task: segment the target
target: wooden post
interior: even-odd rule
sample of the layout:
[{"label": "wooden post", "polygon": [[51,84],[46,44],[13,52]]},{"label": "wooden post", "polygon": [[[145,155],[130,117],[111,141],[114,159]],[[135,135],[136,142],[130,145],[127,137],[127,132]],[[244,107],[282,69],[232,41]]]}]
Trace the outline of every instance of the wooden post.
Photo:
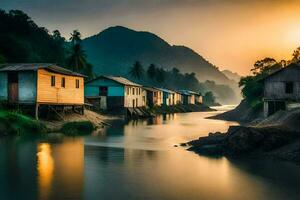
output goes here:
[{"label": "wooden post", "polygon": [[36,103],[35,110],[35,119],[38,120],[39,120],[39,104]]},{"label": "wooden post", "polygon": [[82,107],[82,115],[84,115],[84,104]]}]

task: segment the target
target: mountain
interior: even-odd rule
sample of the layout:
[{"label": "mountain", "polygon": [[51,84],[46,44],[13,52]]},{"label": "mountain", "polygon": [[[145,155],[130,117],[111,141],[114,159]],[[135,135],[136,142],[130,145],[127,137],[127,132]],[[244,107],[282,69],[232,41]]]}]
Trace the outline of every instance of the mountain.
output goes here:
[{"label": "mountain", "polygon": [[241,76],[237,73],[233,72],[229,70],[223,70],[222,72],[225,76],[231,80],[233,80],[238,83],[240,80]]},{"label": "mountain", "polygon": [[128,69],[132,66],[135,61],[140,61],[144,67],[148,67],[152,62],[157,66],[167,69],[172,69],[174,66],[183,72],[195,72],[198,79],[202,82],[208,80],[212,80],[220,84],[232,84],[231,80],[230,80],[212,64],[205,59],[190,48],[183,46],[172,46],[156,35],[148,32],[136,31],[120,26],[116,26],[104,30],[98,34],[90,37],[83,40],[83,45],[89,60],[94,65],[94,72],[97,74],[114,74],[123,75],[128,74]]}]

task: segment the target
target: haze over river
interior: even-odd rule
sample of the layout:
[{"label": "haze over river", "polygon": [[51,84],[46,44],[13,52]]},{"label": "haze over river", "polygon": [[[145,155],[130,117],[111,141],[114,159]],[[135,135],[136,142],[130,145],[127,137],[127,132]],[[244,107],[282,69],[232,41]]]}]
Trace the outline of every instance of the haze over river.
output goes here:
[{"label": "haze over river", "polygon": [[0,138],[0,199],[56,199],[169,199],[234,200],[239,199],[243,200],[278,199],[299,199],[300,177],[300,167],[289,163],[274,161],[237,161],[224,158],[213,158],[200,156],[192,152],[187,151],[182,147],[174,147],[174,145],[204,136],[210,132],[221,131],[226,131],[230,125],[236,125],[237,123],[218,120],[204,119],[229,108],[221,107],[217,112],[208,112],[188,113],[159,116],[150,120],[142,120],[125,122],[121,120],[112,121],[112,127],[108,127],[100,134],[82,137],[66,137],[62,139]]}]

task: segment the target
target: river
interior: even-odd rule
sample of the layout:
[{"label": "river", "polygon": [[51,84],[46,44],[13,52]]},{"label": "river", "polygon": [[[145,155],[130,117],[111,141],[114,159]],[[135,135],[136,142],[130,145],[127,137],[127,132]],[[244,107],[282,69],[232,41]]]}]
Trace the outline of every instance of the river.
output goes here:
[{"label": "river", "polygon": [[0,138],[0,199],[44,199],[123,199],[176,199],[181,200],[190,199],[213,200],[260,200],[299,199],[300,177],[300,167],[290,163],[274,161],[243,161],[229,160],[225,158],[211,158],[197,155],[180,147],[174,147],[174,145],[191,140],[215,131],[226,131],[230,125],[234,125],[238,123],[216,120],[204,119],[229,108],[223,107],[215,112],[205,112],[176,114],[160,116],[150,120],[141,120],[125,122],[121,120],[116,120],[111,122],[113,126],[105,128],[102,133],[83,137],[73,137],[41,139],[23,138]]}]

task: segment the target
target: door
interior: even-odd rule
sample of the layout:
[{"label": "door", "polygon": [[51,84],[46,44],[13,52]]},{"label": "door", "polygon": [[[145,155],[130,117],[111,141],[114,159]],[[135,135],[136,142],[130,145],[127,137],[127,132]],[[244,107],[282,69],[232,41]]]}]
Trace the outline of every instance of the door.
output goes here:
[{"label": "door", "polygon": [[8,97],[9,103],[17,103],[18,101],[18,73],[16,72],[11,72],[13,73],[8,73]]}]

